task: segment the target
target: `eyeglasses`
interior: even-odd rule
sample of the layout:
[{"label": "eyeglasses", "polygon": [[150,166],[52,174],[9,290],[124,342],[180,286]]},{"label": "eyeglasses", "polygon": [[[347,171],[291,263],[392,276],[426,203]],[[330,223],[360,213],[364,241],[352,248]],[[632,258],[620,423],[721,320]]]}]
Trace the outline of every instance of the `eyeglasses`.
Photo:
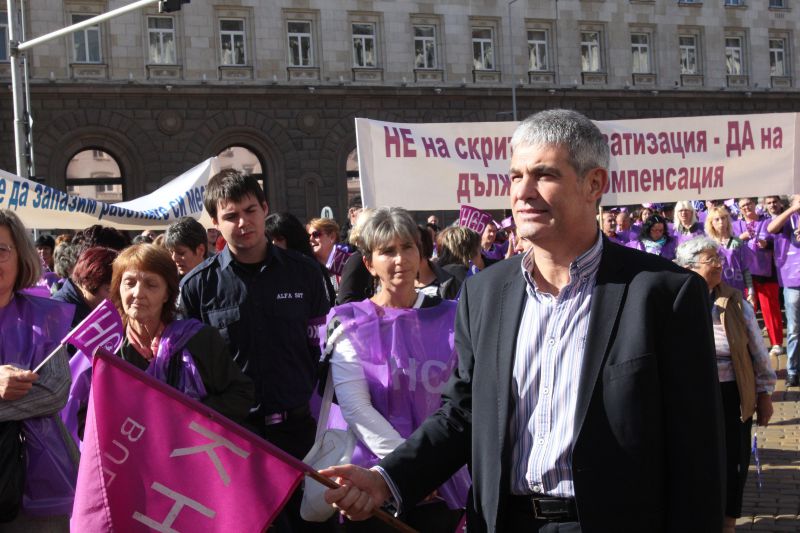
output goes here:
[{"label": "eyeglasses", "polygon": [[713,257],[703,261],[694,261],[694,264],[698,264],[716,266],[721,266],[725,263],[724,258],[718,257]]},{"label": "eyeglasses", "polygon": [[14,249],[14,247],[9,245],[0,244],[0,263],[3,263],[9,260],[11,256],[11,253]]},{"label": "eyeglasses", "polygon": [[322,234],[320,231],[316,230],[313,231],[309,233],[309,235],[311,238],[318,239]]}]

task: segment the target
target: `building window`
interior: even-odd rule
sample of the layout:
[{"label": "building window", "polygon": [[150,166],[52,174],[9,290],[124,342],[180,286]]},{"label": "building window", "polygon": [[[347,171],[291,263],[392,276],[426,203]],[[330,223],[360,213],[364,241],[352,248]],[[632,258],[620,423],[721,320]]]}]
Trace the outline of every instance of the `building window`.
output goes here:
[{"label": "building window", "polygon": [[6,12],[0,12],[0,61],[9,61],[8,44],[8,21]]},{"label": "building window", "polygon": [[310,21],[289,21],[287,25],[289,57],[289,65],[295,67],[309,67],[314,65],[313,57],[311,23]]},{"label": "building window", "polygon": [[376,32],[374,23],[352,23],[352,30],[353,62],[354,67],[376,67]]},{"label": "building window", "polygon": [[491,28],[472,28],[473,60],[474,70],[494,70],[495,60],[494,62],[493,32]]},{"label": "building window", "polygon": [[650,49],[649,44],[649,34],[641,33],[632,33],[631,38],[632,64],[632,73],[650,73],[651,71]]},{"label": "building window", "polygon": [[548,50],[548,34],[547,30],[527,30],[529,57],[529,71],[549,71]]},{"label": "building window", "polygon": [[583,31],[581,34],[581,64],[583,72],[600,72],[602,67],[601,56],[601,51],[600,32],[596,31]]},{"label": "building window", "polygon": [[436,38],[436,27],[432,25],[414,25],[413,29],[414,33],[415,68],[420,69],[433,69],[437,68]]},{"label": "building window", "polygon": [[679,35],[680,60],[681,74],[696,74],[699,72],[697,58],[697,37],[694,35]]},{"label": "building window", "polygon": [[785,8],[786,6],[785,0],[769,0],[769,7],[772,8]]},{"label": "building window", "polygon": [[243,19],[222,19],[219,21],[220,29],[221,65],[247,65],[245,22]]},{"label": "building window", "polygon": [[118,202],[123,200],[123,180],[118,162],[111,154],[100,149],[90,149],[79,150],[70,160],[66,169],[66,187],[69,194],[90,198],[106,202]]},{"label": "building window", "polygon": [[786,40],[782,38],[769,38],[769,45],[770,76],[786,76],[788,72],[787,66],[785,61],[786,57]]},{"label": "building window", "polygon": [[726,75],[741,75],[744,73],[743,66],[743,58],[742,37],[725,37]]},{"label": "building window", "polygon": [[[100,27],[97,25],[93,25],[77,31],[73,33],[74,61],[78,63],[101,63]],[[79,23],[94,17],[94,15],[72,15],[72,24]]]},{"label": "building window", "polygon": [[743,6],[744,4],[744,0],[724,0],[724,5],[727,6]]},{"label": "building window", "polygon": [[170,17],[148,17],[148,36],[149,48],[148,55],[150,64],[167,64],[172,65],[177,64],[174,19]]}]

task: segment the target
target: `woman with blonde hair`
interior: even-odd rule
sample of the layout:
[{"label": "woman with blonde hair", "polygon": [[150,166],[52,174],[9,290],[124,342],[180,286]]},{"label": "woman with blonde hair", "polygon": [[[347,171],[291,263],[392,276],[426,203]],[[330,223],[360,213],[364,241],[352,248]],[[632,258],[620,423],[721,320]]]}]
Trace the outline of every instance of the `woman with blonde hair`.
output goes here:
[{"label": "woman with blonde hair", "polygon": [[734,236],[730,212],[723,206],[709,208],[705,223],[705,233],[720,246],[720,253],[724,258],[725,264],[723,265],[722,278],[725,283],[743,292],[747,289],[747,299],[751,304],[755,304],[755,294],[753,290],[752,278],[749,269],[751,252],[738,237]]},{"label": "woman with blonde hair", "polygon": [[339,226],[335,220],[328,218],[313,218],[307,225],[307,231],[309,235],[309,239],[315,256],[320,263],[327,266],[335,245],[339,240],[339,235],[340,231]]},{"label": "woman with blonde hair", "polygon": [[679,244],[694,237],[704,235],[704,230],[703,225],[698,221],[695,207],[691,201],[678,201],[675,206],[674,211],[673,234]]},{"label": "woman with blonde hair", "polygon": [[371,297],[375,292],[374,280],[363,261],[363,255],[359,244],[361,231],[364,225],[376,210],[372,208],[363,208],[359,214],[348,236],[349,244],[355,249],[343,266],[339,284],[339,288],[336,298],[336,305],[364,300]]}]

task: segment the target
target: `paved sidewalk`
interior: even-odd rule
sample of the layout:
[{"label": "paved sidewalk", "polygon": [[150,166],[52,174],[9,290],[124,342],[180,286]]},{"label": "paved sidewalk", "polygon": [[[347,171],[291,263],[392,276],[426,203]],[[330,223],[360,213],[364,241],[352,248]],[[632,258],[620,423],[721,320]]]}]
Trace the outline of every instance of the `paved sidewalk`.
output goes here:
[{"label": "paved sidewalk", "polygon": [[800,531],[800,388],[792,388],[786,391],[784,387],[786,360],[785,355],[778,358],[772,357],[773,367],[777,369],[778,383],[773,397],[774,415],[768,428],[757,428],[757,435],[762,473],[762,489],[758,488],[755,463],[752,459],[743,501],[743,515],[737,522],[737,530],[772,531]]}]

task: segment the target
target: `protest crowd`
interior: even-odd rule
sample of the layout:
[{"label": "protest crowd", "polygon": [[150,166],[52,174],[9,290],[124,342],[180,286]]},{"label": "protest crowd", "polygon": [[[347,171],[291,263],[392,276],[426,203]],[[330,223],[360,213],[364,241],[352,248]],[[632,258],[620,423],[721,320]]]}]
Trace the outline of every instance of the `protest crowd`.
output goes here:
[{"label": "protest crowd", "polygon": [[[92,356],[64,339],[79,336],[101,309],[118,312],[122,324],[113,355],[313,467],[344,485],[330,490],[297,487],[271,519],[270,532],[392,531],[372,514],[381,505],[417,530],[450,532],[466,525],[470,531],[691,531],[732,531],[742,509],[753,422],[766,426],[772,414],[771,397],[777,378],[769,357],[787,354],[786,387],[797,387],[800,374],[800,196],[700,200],[597,208],[608,165],[608,146],[586,117],[559,110],[532,115],[513,135],[510,211],[500,220],[467,205],[451,225],[431,215],[423,225],[402,207],[364,207],[355,197],[342,224],[325,217],[303,222],[290,213],[269,213],[263,190],[252,177],[227,169],[209,178],[203,201],[214,228],[184,216],[159,235],[149,230],[135,235],[97,224],[82,231],[33,237],[12,210],[0,213],[0,531],[70,531],[91,531],[92,515],[109,511],[84,502],[101,499],[82,464],[99,410],[92,389]],[[183,514],[184,524],[201,524],[205,516],[182,506],[176,513],[149,514],[164,532]],[[337,458],[326,457],[318,443],[338,429]],[[273,490],[266,478],[260,491]]]}]

